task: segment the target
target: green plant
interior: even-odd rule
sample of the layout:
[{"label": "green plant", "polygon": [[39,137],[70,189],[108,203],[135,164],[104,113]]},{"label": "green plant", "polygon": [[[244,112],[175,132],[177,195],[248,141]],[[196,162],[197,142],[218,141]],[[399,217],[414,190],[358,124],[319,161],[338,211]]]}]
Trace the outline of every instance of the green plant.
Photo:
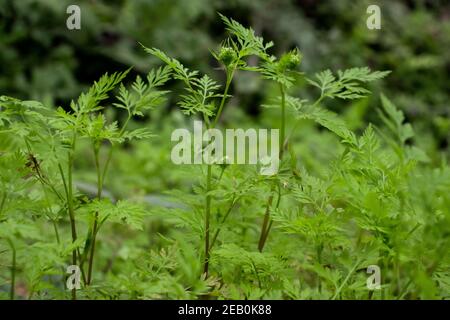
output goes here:
[{"label": "green plant", "polygon": [[[166,92],[156,90],[168,80],[168,69],[158,69],[149,73],[145,82],[138,76],[130,92],[121,84],[117,103],[113,104],[118,108],[127,110],[127,119],[120,128],[117,121],[108,124],[102,102],[109,98],[108,93],[121,83],[128,71],[122,73],[106,74],[85,93],[81,94],[78,100],[71,102],[70,111],[59,108],[55,111],[46,108],[39,102],[23,101],[1,96],[3,135],[17,150],[15,154],[22,162],[27,159],[25,167],[31,172],[25,178],[40,183],[46,202],[44,207],[53,223],[57,242],[60,243],[60,237],[56,223],[65,212],[70,222],[72,265],[80,267],[84,284],[88,287],[92,282],[97,233],[108,218],[118,219],[128,223],[137,224],[128,215],[139,215],[141,211],[131,203],[118,201],[113,207],[102,199],[103,187],[114,148],[119,144],[136,139],[148,138],[152,136],[145,128],[128,131],[127,126],[133,116],[142,116],[161,102]],[[89,200],[75,193],[73,177],[75,155],[77,142],[82,139],[88,141],[92,146],[97,179],[97,192],[94,199]],[[89,227],[85,238],[80,238],[77,228],[77,212],[82,207],[87,210]],[[101,150],[106,141],[111,145],[103,165],[100,162]],[[15,263],[15,249],[13,240],[8,237],[14,259],[12,270],[14,279]],[[2,208],[7,201],[8,192],[3,195]],[[76,299],[76,290],[72,289],[72,299]],[[53,212],[55,206],[59,209]],[[12,290],[11,297],[15,297]]]},{"label": "green plant", "polygon": [[[253,30],[244,27],[237,22],[220,15],[232,37],[225,40],[217,54],[213,52],[213,56],[221,63],[226,74],[226,78],[223,95],[215,93],[220,86],[207,75],[200,77],[198,71],[191,71],[185,67],[177,60],[169,57],[160,50],[145,48],[147,52],[157,57],[173,70],[176,79],[183,81],[188,94],[182,96],[179,104],[186,115],[194,115],[199,113],[204,120],[208,128],[214,128],[220,119],[234,74],[239,70],[260,72],[264,78],[276,82],[279,87],[280,119],[280,159],[283,160],[284,151],[288,143],[286,136],[286,98],[296,108],[299,118],[310,118],[328,128],[343,138],[354,138],[353,134],[345,129],[344,125],[330,112],[320,108],[321,101],[325,98],[355,99],[364,97],[370,92],[361,85],[384,77],[390,72],[372,72],[367,68],[355,68],[338,72],[338,78],[332,75],[330,69],[316,75],[317,81],[308,79],[309,83],[321,89],[320,96],[312,105],[308,105],[306,100],[299,101],[292,97],[287,96],[286,91],[292,86],[295,79],[292,75],[295,69],[301,63],[301,55],[298,49],[285,53],[279,60],[275,57],[268,54],[267,50],[274,45],[270,42],[264,45],[264,40],[260,37],[256,36]],[[205,194],[204,233],[204,267],[203,272],[208,276],[208,270],[211,246],[210,241],[210,229],[212,198],[210,194],[212,181],[212,165],[208,165],[207,170]],[[259,251],[263,250],[273,222],[270,217],[274,195],[278,189],[277,209],[281,201],[281,181],[275,181],[271,179],[271,193],[268,199],[258,244]],[[249,67],[244,59],[251,55],[261,58],[261,67]],[[225,216],[225,220],[235,204],[234,198]],[[217,109],[214,102],[215,98],[221,98]]]},{"label": "green plant", "polygon": [[[343,117],[329,110],[331,99],[362,101],[370,93],[369,84],[386,76],[389,72],[360,67],[334,72],[326,70],[309,77],[299,72],[302,56],[299,49],[287,51],[278,58],[269,53],[273,44],[267,43],[252,30],[231,19],[221,16],[230,35],[212,54],[224,73],[223,85],[211,75],[187,68],[182,62],[153,47],[144,49],[166,65],[150,71],[144,79],[138,76],[129,88],[123,83],[129,71],[105,75],[66,108],[54,109],[35,101],[24,101],[4,96],[0,99],[0,298],[162,299],[448,299],[449,283],[450,170],[445,158],[436,166],[414,142],[415,133],[402,112],[382,94],[378,113],[380,125],[368,124],[362,131],[352,130]],[[192,118],[202,119],[208,128],[235,127],[280,128],[280,165],[278,173],[270,176],[261,175],[258,166],[210,163],[204,165],[176,166],[171,163],[169,139],[173,130],[187,125]],[[236,106],[240,105],[234,94],[242,76],[266,79],[268,101],[264,101],[264,112],[258,120],[245,117]],[[183,92],[173,95],[181,109],[169,112],[162,107],[174,78],[183,84]],[[82,289],[66,291],[67,264],[79,266],[81,273]],[[367,267],[377,265],[382,273],[381,289],[367,289]],[[310,85],[305,99],[299,98],[295,89],[301,82]],[[168,197],[159,194],[168,190]]]}]

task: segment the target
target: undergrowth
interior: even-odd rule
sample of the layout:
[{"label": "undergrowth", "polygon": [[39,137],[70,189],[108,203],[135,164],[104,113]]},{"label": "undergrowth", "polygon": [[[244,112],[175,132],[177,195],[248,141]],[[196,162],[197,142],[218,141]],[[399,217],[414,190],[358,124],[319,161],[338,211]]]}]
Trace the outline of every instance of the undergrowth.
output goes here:
[{"label": "undergrowth", "polygon": [[[377,112],[384,126],[367,125],[363,132],[353,132],[342,117],[327,108],[329,99],[352,100],[361,99],[370,94],[369,84],[388,75],[389,71],[372,71],[364,66],[334,72],[327,70],[309,76],[301,73],[302,53],[296,48],[277,57],[269,53],[274,45],[232,19],[221,16],[230,36],[212,54],[223,72],[223,82],[199,71],[190,69],[157,48],[143,48],[165,65],[151,70],[144,79],[138,76],[128,89],[123,82],[129,71],[104,75],[66,108],[53,109],[35,101],[22,101],[6,96],[0,97],[0,296],[4,299],[159,299],[197,299],[436,299],[449,298],[450,169],[444,160],[437,165],[413,143],[414,131],[391,101],[383,95]],[[280,167],[277,175],[260,175],[258,166],[210,164],[181,167],[171,165],[167,155],[168,133],[178,126],[186,126],[194,119],[201,119],[207,128],[231,128],[238,125],[229,120],[235,107],[232,95],[236,77],[242,73],[251,73],[273,84],[273,100],[265,102],[266,111],[280,131]],[[121,167],[129,169],[140,159],[146,164],[134,169],[144,185],[150,159],[154,174],[165,175],[164,167],[172,167],[174,177],[164,176],[167,198],[153,197],[131,190],[114,196],[108,189],[129,178]],[[159,110],[169,94],[167,83],[180,82],[184,89],[171,95],[182,111],[163,119]],[[81,271],[81,289],[66,290],[67,265],[77,265]],[[377,265],[381,272],[381,287],[377,290],[367,289],[367,267]],[[311,100],[289,94],[300,80],[307,82]],[[150,116],[164,122],[166,127],[158,132],[156,124],[144,125],[135,119]],[[315,145],[332,139],[323,162]],[[83,188],[82,177],[87,177],[94,190]],[[168,198],[168,203],[157,202]]]}]

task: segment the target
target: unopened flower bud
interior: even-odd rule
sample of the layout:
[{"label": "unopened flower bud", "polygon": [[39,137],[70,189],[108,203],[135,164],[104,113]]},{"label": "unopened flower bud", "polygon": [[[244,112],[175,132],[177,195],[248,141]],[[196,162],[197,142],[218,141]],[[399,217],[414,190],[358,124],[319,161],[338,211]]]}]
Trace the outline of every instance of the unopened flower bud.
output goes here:
[{"label": "unopened flower bud", "polygon": [[236,52],[231,48],[229,47],[222,47],[219,54],[219,59],[225,66],[229,66],[232,62],[236,60],[237,56]]},{"label": "unopened flower bud", "polygon": [[295,49],[287,53],[282,56],[279,62],[280,69],[283,71],[289,70],[293,70],[294,69],[301,63],[302,57],[298,49]]}]

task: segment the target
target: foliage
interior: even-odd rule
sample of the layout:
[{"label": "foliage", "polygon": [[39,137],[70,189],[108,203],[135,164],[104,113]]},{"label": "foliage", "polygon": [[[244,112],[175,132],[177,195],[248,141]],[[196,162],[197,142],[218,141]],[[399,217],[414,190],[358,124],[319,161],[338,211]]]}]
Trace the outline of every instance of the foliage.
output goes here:
[{"label": "foliage", "polygon": [[[366,67],[347,68],[334,72],[328,69],[309,76],[304,68],[308,56],[296,48],[275,56],[273,42],[266,42],[258,33],[233,19],[220,15],[228,34],[218,50],[211,52],[223,76],[188,67],[178,59],[154,47],[143,49],[165,65],[136,77],[130,86],[124,83],[131,70],[104,75],[76,99],[64,107],[54,108],[50,104],[0,96],[0,298],[71,299],[449,299],[450,169],[443,156],[439,162],[418,146],[415,133],[403,112],[387,96],[381,95],[377,122],[355,128],[348,124],[349,115],[342,116],[329,107],[338,100],[355,106],[369,96],[373,85],[388,75],[389,71],[372,71]],[[256,165],[209,165],[175,166],[170,162],[170,136],[173,129],[187,126],[195,119],[203,119],[209,128],[256,127],[280,128],[281,164],[278,174],[261,176]],[[261,117],[256,120],[243,114],[235,94],[245,73],[269,88]],[[66,290],[67,265],[78,265],[82,272],[81,290]],[[382,283],[380,291],[366,288],[369,265],[380,266]],[[167,98],[177,102],[180,108],[169,113],[163,107]]]}]

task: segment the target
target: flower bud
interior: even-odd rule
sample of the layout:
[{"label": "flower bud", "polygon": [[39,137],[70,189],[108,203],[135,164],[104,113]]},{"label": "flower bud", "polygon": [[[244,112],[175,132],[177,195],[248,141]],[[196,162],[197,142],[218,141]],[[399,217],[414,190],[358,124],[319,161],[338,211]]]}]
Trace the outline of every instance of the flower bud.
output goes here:
[{"label": "flower bud", "polygon": [[219,59],[225,66],[229,66],[231,63],[237,59],[237,55],[235,51],[232,48],[228,47],[222,47],[219,54]]},{"label": "flower bud", "polygon": [[287,53],[282,56],[279,62],[279,66],[282,71],[291,70],[295,69],[301,62],[302,58],[302,57],[298,49],[295,49]]}]

